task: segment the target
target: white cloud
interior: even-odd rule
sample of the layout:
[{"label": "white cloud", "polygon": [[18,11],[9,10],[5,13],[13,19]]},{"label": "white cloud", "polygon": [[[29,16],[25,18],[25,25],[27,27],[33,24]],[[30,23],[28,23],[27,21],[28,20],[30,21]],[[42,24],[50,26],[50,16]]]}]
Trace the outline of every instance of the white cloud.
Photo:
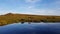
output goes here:
[{"label": "white cloud", "polygon": [[[29,5],[31,6],[25,6],[27,7],[24,6],[15,8],[17,9],[11,10],[4,10],[2,11],[0,10],[1,11],[0,14],[12,12],[13,13],[18,13],[29,14],[42,15],[60,15],[60,9],[58,5],[57,8],[55,8],[51,7],[54,9],[49,8],[47,9],[43,8],[45,9],[40,9],[34,8],[37,6],[33,5]],[[38,1],[42,1],[40,0],[25,0],[25,2],[33,4],[37,3]],[[53,5],[56,5],[56,4],[59,5],[60,3],[60,1],[55,0],[57,1],[55,2],[53,2],[50,7]],[[45,3],[44,5],[46,5]],[[55,7],[56,6],[54,6],[54,7]],[[24,11],[21,11],[22,10]]]},{"label": "white cloud", "polygon": [[33,8],[33,6],[29,6],[28,8]]},{"label": "white cloud", "polygon": [[28,6],[28,9],[31,9],[35,7],[36,6]]},{"label": "white cloud", "polygon": [[59,13],[60,10],[52,9],[37,9],[33,8],[35,9],[28,9],[32,11],[28,11],[30,15],[31,14],[40,15],[60,15],[60,11]]},{"label": "white cloud", "polygon": [[[30,9],[29,7],[29,9],[25,7],[25,9],[22,13],[22,10],[21,12],[18,10],[13,9],[15,10],[5,10],[1,11],[0,9],[1,13],[0,14],[5,14],[10,12],[13,13],[18,13],[25,14],[29,14],[40,15],[60,15],[60,8],[58,9],[40,9],[32,8]],[[18,9],[19,9],[19,8],[18,7]]]},{"label": "white cloud", "polygon": [[[20,7],[15,9],[19,9],[14,11],[16,11],[16,13],[30,14],[39,15],[60,15],[60,8],[50,9],[51,8],[45,9],[46,8],[42,9],[38,9],[34,7],[36,6],[30,6],[26,7]],[[20,10],[22,10],[23,8],[23,11],[20,12]]]},{"label": "white cloud", "polygon": [[25,0],[25,2],[30,3],[35,3],[39,1],[42,1],[40,0]]}]

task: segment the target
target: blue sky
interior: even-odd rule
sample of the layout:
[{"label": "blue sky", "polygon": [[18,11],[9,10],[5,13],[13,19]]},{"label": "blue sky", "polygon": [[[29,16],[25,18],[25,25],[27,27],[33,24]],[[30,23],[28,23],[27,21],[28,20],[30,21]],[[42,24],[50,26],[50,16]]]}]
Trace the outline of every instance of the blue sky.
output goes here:
[{"label": "blue sky", "polygon": [[60,15],[60,0],[0,0],[0,14],[5,14],[10,12],[11,13],[16,13],[29,14],[42,15]]}]

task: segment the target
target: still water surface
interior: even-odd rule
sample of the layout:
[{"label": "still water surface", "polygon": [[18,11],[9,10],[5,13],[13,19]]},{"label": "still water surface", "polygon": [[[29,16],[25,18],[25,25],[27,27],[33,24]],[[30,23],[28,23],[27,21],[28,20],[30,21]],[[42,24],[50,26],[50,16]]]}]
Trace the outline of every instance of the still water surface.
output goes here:
[{"label": "still water surface", "polygon": [[0,26],[0,34],[60,34],[60,23],[30,23],[32,24],[24,23],[25,24],[17,23],[18,24],[15,23],[13,24],[2,26]]}]

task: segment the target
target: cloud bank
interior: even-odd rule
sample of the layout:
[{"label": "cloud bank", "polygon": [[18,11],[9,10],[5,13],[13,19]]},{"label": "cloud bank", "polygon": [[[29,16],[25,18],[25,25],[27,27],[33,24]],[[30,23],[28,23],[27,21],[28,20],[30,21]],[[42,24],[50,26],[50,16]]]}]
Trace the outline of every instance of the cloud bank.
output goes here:
[{"label": "cloud bank", "polygon": [[31,14],[40,15],[60,15],[60,0],[7,0],[9,1],[5,0],[4,1],[0,0],[0,1],[0,14],[9,13],[9,12],[16,13]]}]

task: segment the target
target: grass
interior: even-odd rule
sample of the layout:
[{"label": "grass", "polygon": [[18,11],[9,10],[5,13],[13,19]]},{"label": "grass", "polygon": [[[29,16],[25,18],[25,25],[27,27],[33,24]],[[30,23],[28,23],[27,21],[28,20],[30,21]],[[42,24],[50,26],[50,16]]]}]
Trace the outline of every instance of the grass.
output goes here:
[{"label": "grass", "polygon": [[36,22],[34,23],[41,22],[60,22],[60,16],[47,16],[37,15],[33,15],[23,14],[19,14],[7,13],[9,14],[1,15],[0,16],[0,25],[5,25],[14,23],[23,22]]}]

